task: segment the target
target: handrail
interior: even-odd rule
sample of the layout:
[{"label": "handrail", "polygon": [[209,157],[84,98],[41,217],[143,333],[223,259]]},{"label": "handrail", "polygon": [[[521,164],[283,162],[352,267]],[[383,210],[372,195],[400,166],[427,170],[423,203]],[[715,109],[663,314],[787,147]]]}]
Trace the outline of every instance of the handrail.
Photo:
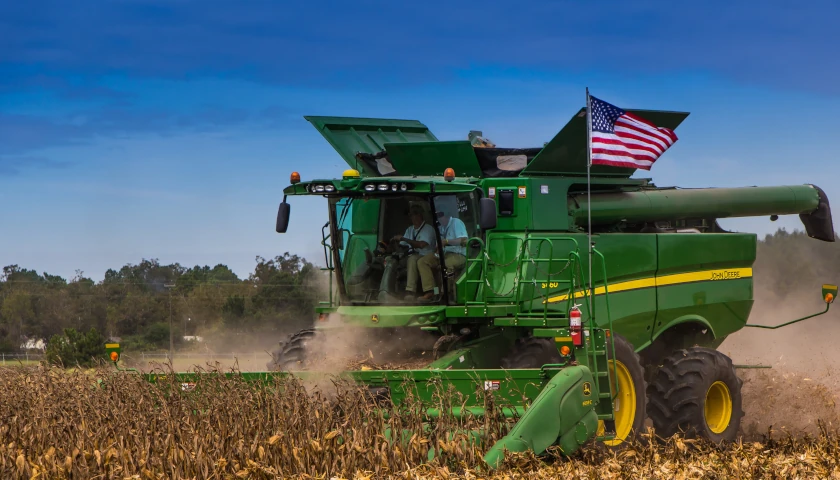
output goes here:
[{"label": "handrail", "polygon": [[[601,259],[604,288],[605,303],[607,314],[608,331],[610,332],[609,341],[612,352],[612,358],[616,360],[614,337],[608,293],[608,280],[606,269],[606,262],[604,254],[592,246],[592,251],[598,255]],[[615,370],[617,375],[614,375],[615,387],[615,393],[612,399],[614,401],[617,397],[619,392],[618,391],[617,370]],[[594,291],[593,293],[593,299],[594,297]]]},{"label": "handrail", "polygon": [[[330,225],[328,221],[322,228],[322,241],[321,243],[324,248],[325,262],[325,268],[321,268],[321,271],[329,271],[329,307],[334,307],[333,280],[334,272],[333,255],[334,251],[332,245],[327,243],[327,240],[332,237],[331,233],[325,233],[325,229]],[[318,303],[322,304],[325,302],[320,302]]]},{"label": "handrail", "polygon": [[[571,237],[560,237],[552,238],[544,236],[531,237],[529,234],[525,239],[524,243],[527,247],[528,257],[520,260],[521,264],[530,259],[535,269],[534,275],[531,282],[536,290],[538,281],[539,268],[536,263],[548,261],[548,270],[546,281],[550,286],[552,276],[560,274],[574,262],[574,253],[580,248],[577,240]],[[552,273],[552,266],[555,260],[554,253],[555,242],[564,242],[567,241],[573,243],[574,247],[570,249],[570,253],[567,258],[567,266],[563,268],[560,272]],[[547,296],[543,302],[543,321],[546,322],[548,315],[548,303]],[[549,246],[549,255],[547,259],[541,255],[542,249],[542,245],[547,242]],[[574,269],[573,267],[568,281],[570,285],[570,291],[573,291],[574,281]],[[537,254],[533,256],[530,242],[538,240]],[[517,304],[522,302],[522,292],[520,288],[517,291]]]},{"label": "handrail", "polygon": [[[545,237],[537,237],[531,238],[527,233],[523,244],[527,246],[527,259],[531,261],[534,265],[534,274],[532,280],[532,284],[536,290],[538,274],[538,269],[534,258],[532,255],[529,243],[533,240],[539,240],[539,245],[537,249],[537,261],[541,260],[540,254],[542,250],[542,245],[544,242],[548,242],[549,248],[548,267],[549,273],[547,280],[550,285],[550,275],[553,258],[554,249],[554,245],[552,241]],[[521,282],[516,294],[516,304],[522,304],[522,297]],[[544,301],[543,308],[543,322],[545,323],[547,319],[548,303]],[[526,260],[524,257],[520,259],[520,264]]]},{"label": "handrail", "polygon": [[[482,285],[486,274],[487,266],[485,251],[486,247],[484,240],[478,237],[469,237],[467,240],[468,245],[476,241],[479,245],[478,253],[475,258],[466,257],[465,268],[465,274],[467,277],[464,282],[468,285],[474,283],[478,285],[476,293],[476,301],[471,301],[468,296],[464,302],[465,306],[483,304],[486,308],[486,299],[485,290]],[[477,279],[469,279],[470,265],[481,262],[482,266]],[[483,301],[477,301],[480,297]]]}]

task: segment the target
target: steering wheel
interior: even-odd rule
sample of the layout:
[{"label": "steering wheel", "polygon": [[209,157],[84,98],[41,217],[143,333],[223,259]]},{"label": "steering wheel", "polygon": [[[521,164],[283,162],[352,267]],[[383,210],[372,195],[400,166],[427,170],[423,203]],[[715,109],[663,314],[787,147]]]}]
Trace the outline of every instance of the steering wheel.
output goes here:
[{"label": "steering wheel", "polygon": [[400,240],[391,238],[388,242],[380,241],[379,244],[382,249],[382,255],[392,257],[396,259],[400,259],[408,255],[415,250],[409,245],[402,245]]}]

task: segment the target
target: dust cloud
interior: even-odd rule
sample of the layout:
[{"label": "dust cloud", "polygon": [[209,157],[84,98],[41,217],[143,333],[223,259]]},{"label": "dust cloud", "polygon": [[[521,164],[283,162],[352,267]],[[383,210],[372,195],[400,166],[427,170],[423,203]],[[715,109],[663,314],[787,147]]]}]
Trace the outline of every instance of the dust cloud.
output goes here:
[{"label": "dust cloud", "polygon": [[308,343],[307,365],[308,369],[326,372],[337,372],[347,369],[358,369],[363,368],[380,369],[420,368],[423,364],[431,363],[436,335],[422,331],[417,328],[403,328],[397,329],[370,327],[354,325],[333,314],[329,319],[323,322],[323,329],[313,342]]},{"label": "dust cloud", "polygon": [[[840,334],[840,304],[834,304],[826,314],[774,330],[754,328],[745,328],[727,338],[718,349],[732,358],[736,365],[761,365],[773,367],[769,369],[737,369],[744,382],[742,393],[745,416],[742,422],[742,432],[747,439],[757,439],[766,434],[772,426],[773,436],[790,434],[794,436],[819,433],[818,420],[831,430],[840,426],[840,372],[840,351],[836,348]],[[774,279],[762,277],[760,272],[756,272],[754,296],[756,300],[748,323],[773,326],[824,310],[825,306],[819,289],[801,288],[778,295],[768,287]]]}]

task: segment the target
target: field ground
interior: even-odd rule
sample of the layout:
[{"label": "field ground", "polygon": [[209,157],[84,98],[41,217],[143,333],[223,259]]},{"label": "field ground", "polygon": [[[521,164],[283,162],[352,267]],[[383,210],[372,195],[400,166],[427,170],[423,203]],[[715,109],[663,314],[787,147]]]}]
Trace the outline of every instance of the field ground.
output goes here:
[{"label": "field ground", "polygon": [[[29,362],[23,367],[0,367],[0,478],[302,478],[648,478],[840,478],[840,377],[836,373],[840,357],[835,355],[835,340],[840,333],[840,311],[781,331],[740,331],[719,347],[737,363],[769,365],[771,369],[738,370],[743,381],[744,416],[741,441],[721,448],[677,439],[657,441],[616,452],[588,446],[570,459],[551,454],[539,460],[527,456],[511,459],[499,473],[480,474],[482,448],[457,444],[437,435],[435,428],[397,449],[383,442],[380,431],[391,424],[371,413],[351,394],[344,391],[319,400],[292,386],[288,395],[262,394],[234,381],[204,386],[212,393],[198,399],[168,398],[135,376],[119,374],[110,368],[95,372],[45,371]],[[268,357],[266,352],[209,356],[176,354],[175,370],[182,371],[210,364],[222,370],[263,371]],[[127,355],[140,370],[166,369],[166,355]],[[782,319],[795,318],[795,312],[768,305],[763,308]],[[423,463],[431,446],[444,449],[438,461]],[[458,426],[448,419],[437,425],[441,432],[447,432]],[[409,416],[389,420],[410,426],[418,420]],[[106,389],[93,388],[94,375],[106,380]],[[206,414],[194,416],[196,409]]]},{"label": "field ground", "polygon": [[[814,410],[813,406],[830,398],[819,389],[818,383],[762,370],[744,371],[748,418],[755,423],[741,442],[721,448],[674,439],[616,452],[590,446],[568,460],[551,453],[540,461],[526,455],[510,459],[503,469],[491,476],[479,474],[483,449],[438,437],[437,433],[476,426],[476,419],[442,419],[427,433],[419,433],[408,443],[393,449],[377,435],[386,427],[407,428],[417,423],[410,413],[387,421],[374,414],[349,390],[337,390],[327,398],[312,397],[296,382],[286,384],[283,396],[253,389],[234,380],[209,381],[201,386],[208,395],[166,397],[165,389],[153,387],[135,375],[121,374],[110,369],[87,371],[0,367],[0,478],[72,478],[90,478],[100,475],[110,478],[303,478],[702,478],[840,478],[840,437],[834,424],[818,426],[814,417],[835,410]],[[800,403],[766,395],[766,390],[781,391],[803,384],[814,383],[814,389],[800,390]],[[774,425],[771,439],[766,438],[770,425],[760,421],[768,410],[789,425]],[[422,463],[432,445],[443,449],[438,462]],[[105,388],[95,388],[94,378],[103,379]],[[755,398],[763,402],[755,409]]]}]

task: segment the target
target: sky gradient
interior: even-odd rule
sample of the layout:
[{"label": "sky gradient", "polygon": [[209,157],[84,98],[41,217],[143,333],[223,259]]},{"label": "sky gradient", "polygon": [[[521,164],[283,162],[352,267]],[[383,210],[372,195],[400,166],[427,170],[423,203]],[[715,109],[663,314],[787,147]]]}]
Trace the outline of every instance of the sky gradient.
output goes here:
[{"label": "sky gradient", "polygon": [[[290,7],[274,2],[121,1],[109,2],[6,2],[0,5],[0,199],[3,203],[0,262],[71,278],[77,268],[99,281],[107,270],[150,257],[187,266],[226,264],[243,278],[253,271],[256,256],[271,257],[289,250],[321,265],[320,228],[327,219],[325,200],[293,198],[289,235],[274,233],[274,218],[291,170],[305,178],[339,176],[346,165],[302,115],[360,116],[418,119],[443,140],[464,139],[470,130],[480,130],[500,146],[539,146],[550,139],[584,103],[584,90],[621,107],[688,111],[692,113],[677,130],[679,141],[647,172],[636,173],[660,184],[693,187],[816,183],[834,200],[840,197],[833,166],[834,113],[840,106],[840,58],[836,54],[840,33],[834,24],[840,9],[829,2],[763,2],[760,6],[705,1],[703,9],[658,2],[602,3],[596,7],[568,1],[528,7],[521,4],[424,2],[402,10],[392,2],[323,3]],[[797,217],[774,222],[762,218],[722,220],[724,227],[764,234],[781,227],[802,229]]]}]

